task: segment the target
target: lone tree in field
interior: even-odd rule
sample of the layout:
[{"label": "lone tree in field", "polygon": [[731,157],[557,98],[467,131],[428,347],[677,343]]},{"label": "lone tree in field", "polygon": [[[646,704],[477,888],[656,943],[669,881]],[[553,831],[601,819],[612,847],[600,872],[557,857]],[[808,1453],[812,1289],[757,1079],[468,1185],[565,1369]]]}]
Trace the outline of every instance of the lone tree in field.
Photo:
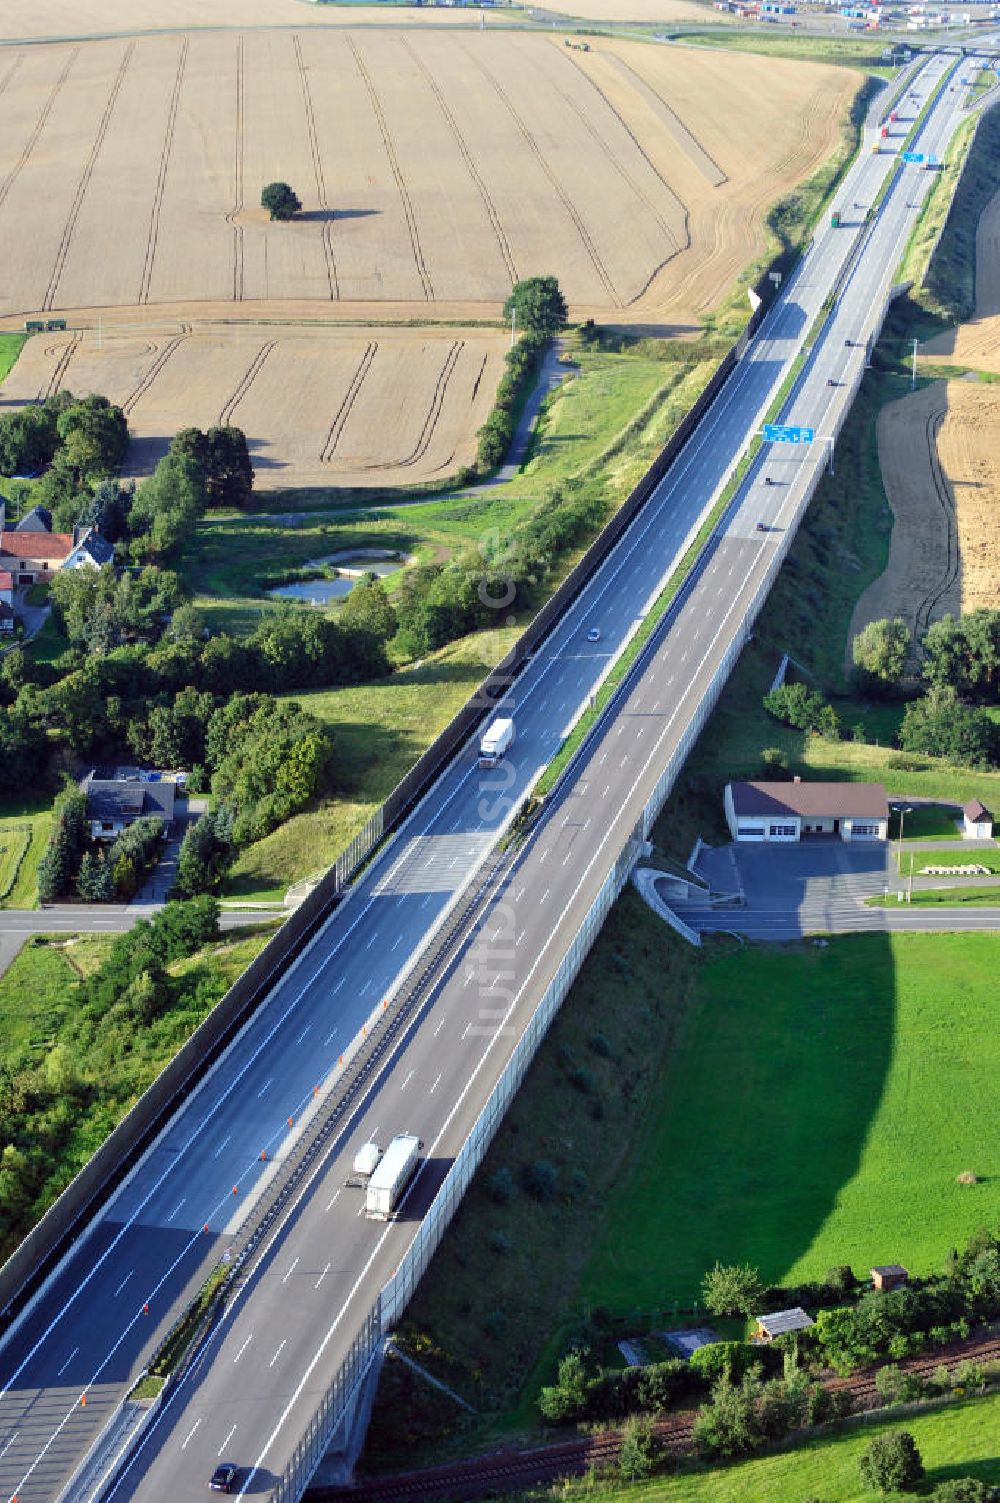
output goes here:
[{"label": "lone tree in field", "polygon": [[713,1314],[721,1316],[741,1314],[749,1318],[754,1312],[764,1291],[758,1271],[748,1265],[723,1265],[717,1262],[713,1269],[704,1275],[702,1286],[703,1297],[706,1308]]},{"label": "lone tree in field", "polygon": [[268,210],[272,221],[287,221],[292,219],[303,205],[290,185],[284,182],[273,182],[264,187],[261,196],[261,206]]},{"label": "lone tree in field", "polygon": [[566,325],[568,314],[567,306],[556,277],[552,276],[539,276],[526,279],[516,283],[504,306],[504,314],[508,319],[515,313],[518,327],[525,331],[551,336],[560,330]]}]

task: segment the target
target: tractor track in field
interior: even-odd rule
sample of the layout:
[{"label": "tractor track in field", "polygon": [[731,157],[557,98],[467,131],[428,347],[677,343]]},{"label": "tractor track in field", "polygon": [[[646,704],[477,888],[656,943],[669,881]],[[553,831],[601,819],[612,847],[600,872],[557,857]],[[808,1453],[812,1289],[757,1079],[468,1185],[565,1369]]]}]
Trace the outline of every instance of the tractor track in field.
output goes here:
[{"label": "tractor track in field", "polygon": [[479,171],[471,151],[452,112],[444,94],[430,70],[414,50],[407,39],[402,37],[402,44],[427,83],[447,123],[467,169],[483,203],[512,285],[518,281],[518,272],[511,247],[498,211],[487,186]]},{"label": "tractor track in field", "polygon": [[[422,1470],[360,1479],[348,1494],[352,1503],[408,1503],[412,1500],[448,1500],[454,1503],[550,1484],[616,1465],[623,1438],[622,1430],[610,1430],[588,1435],[578,1435],[524,1449],[495,1452]],[[942,1367],[950,1371],[967,1361],[981,1362],[1000,1359],[1000,1340],[992,1336],[938,1348],[933,1354],[905,1359],[899,1364],[901,1371],[929,1376]],[[679,1456],[692,1452],[695,1411],[678,1411],[654,1422],[653,1432],[666,1450]],[[854,1412],[868,1412],[884,1407],[876,1386],[876,1368],[849,1377],[829,1380],[823,1384],[830,1392],[849,1391],[854,1399]],[[316,1486],[307,1491],[304,1503],[343,1503],[344,1492]]]},{"label": "tractor track in field", "polygon": [[66,344],[59,356],[46,384],[39,392],[37,400],[43,402],[53,395],[59,388],[73,358],[82,343],[82,332],[77,332]]},{"label": "tractor track in field", "polygon": [[234,198],[232,210],[225,216],[233,231],[233,301],[243,301],[245,286],[244,243],[243,226],[236,221],[243,208],[244,180],[244,39],[242,35],[237,39],[236,56],[236,91],[234,161]]},{"label": "tractor track in field", "polygon": [[684,226],[684,240],[679,240],[676,231],[666,221],[645,192],[632,178],[625,167],[621,165],[611,148],[603,139],[578,102],[559,87],[558,92],[582,122],[588,132],[598,144],[613,166],[648,210],[666,238],[673,245],[675,255],[690,245],[688,229],[688,209],[663,177],[634,133],[621,114],[581,65],[564,49],[560,49],[559,54],[589,86],[616,120],[678,211]]},{"label": "tractor track in field", "polygon": [[124,414],[129,415],[141,399],[149,390],[165,366],[175,353],[183,341],[187,339],[190,331],[185,331],[172,338],[161,348],[148,369],[132,391],[121,404]]},{"label": "tractor track in field", "polygon": [[[310,148],[314,171],[318,201],[322,210],[329,214],[330,210],[327,199],[320,147],[311,92],[299,36],[296,32],[293,36],[293,46],[302,93]],[[332,217],[326,219],[322,226],[322,240],[331,300],[339,300],[339,287],[332,241]]]},{"label": "tractor track in field", "polygon": [[78,45],[70,53],[42,109],[18,159],[0,188],[0,206],[1,208],[12,186],[27,163],[44,128],[53,107],[81,50]]},{"label": "tractor track in field", "polygon": [[332,463],[335,450],[379,348],[377,342],[370,342],[366,347],[355,370],[343,399],[335,414],[320,454],[320,462],[324,464]]},{"label": "tractor track in field", "polygon": [[232,394],[219,412],[218,426],[228,426],[237,407],[247,394],[270,355],[277,346],[278,341],[268,341],[260,348]]},{"label": "tractor track in field", "polygon": [[462,50],[492,88],[507,111],[519,134],[550,183],[572,222],[606,292],[615,308],[622,308],[623,304],[609,273],[576,207],[499,80],[463,45]]},{"label": "tractor track in field", "polygon": [[46,312],[52,309],[58,287],[68,256],[70,247],[86,193],[99,157],[124,80],[136,48],[134,40],[126,48],[112,84],[106,105],[100,121],[90,153],[80,178],[60,241],[46,293],[41,306]]},{"label": "tractor track in field", "polygon": [[10,67],[0,81],[0,97],[4,94],[11,80],[20,67],[24,59],[24,54],[18,54]]},{"label": "tractor track in field", "polygon": [[157,246],[160,217],[170,159],[172,151],[182,87],[189,49],[189,37],[184,37],[179,52],[177,69],[168,112],[168,116],[151,214],[138,300],[139,304],[148,303],[153,267]]},{"label": "tractor track in field", "polygon": [[416,218],[406,181],[402,172],[377,90],[353,39],[348,35],[348,43],[363,83],[366,89],[400,198],[407,226],[413,256],[423,289],[425,301],[434,301],[433,285],[423,255]]},{"label": "tractor track in field", "polygon": [[401,459],[358,466],[361,471],[397,470],[410,467],[418,462],[426,452],[441,415],[449,383],[465,345],[465,341],[456,341],[450,345],[442,367],[437,376],[430,403],[415,444],[408,455]]},{"label": "tractor track in field", "polygon": [[941,513],[946,546],[944,570],[938,583],[918,602],[915,612],[915,636],[920,637],[931,624],[933,612],[943,597],[953,590],[960,571],[960,557],[956,508],[953,494],[939,457],[937,437],[948,411],[946,400],[944,405],[929,413],[925,421],[925,437],[935,497]]}]

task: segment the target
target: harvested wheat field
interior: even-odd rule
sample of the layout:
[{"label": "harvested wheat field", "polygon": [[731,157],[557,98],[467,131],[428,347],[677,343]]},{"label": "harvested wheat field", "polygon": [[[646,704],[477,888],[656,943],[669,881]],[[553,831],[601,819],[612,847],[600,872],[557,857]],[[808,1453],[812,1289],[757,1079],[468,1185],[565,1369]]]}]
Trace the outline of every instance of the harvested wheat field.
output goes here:
[{"label": "harvested wheat field", "polygon": [[490,409],[509,338],[498,330],[450,328],[229,329],[179,324],[141,331],[53,335],[32,337],[4,387],[4,401],[25,402],[39,399],[61,386],[80,394],[98,390],[124,406],[133,440],[123,470],[136,477],[148,473],[179,426],[235,422],[247,434],[260,489],[295,486],[362,486],[399,485],[442,478],[473,459],[474,435]]},{"label": "harvested wheat field", "polygon": [[920,359],[933,363],[943,360],[980,370],[1000,373],[1000,191],[989,202],[981,215],[976,234],[976,268],[975,317],[968,322],[945,332],[921,346]]},{"label": "harvested wheat field", "polygon": [[[566,48],[558,37],[502,32],[304,27],[219,29],[8,49],[0,55],[0,239],[6,251],[0,313],[14,314],[201,301],[311,301],[357,310],[385,301],[410,303],[436,317],[471,301],[492,317],[516,277],[555,271],[576,313],[691,321],[762,246],[766,205],[815,167],[833,145],[856,78],[845,70],[621,42],[597,43],[586,53]],[[272,225],[258,205],[262,184],[278,176],[293,183],[305,211],[292,224]]]},{"label": "harvested wheat field", "polygon": [[1000,607],[1000,390],[962,380],[934,383],[882,408],[878,423],[878,449],[884,484],[894,517],[888,566],[859,599],[851,624],[848,644],[868,621],[901,615],[915,635],[946,613],[957,615],[982,607]]},{"label": "harvested wheat field", "polygon": [[[24,40],[98,37],[133,32],[192,30],[218,26],[248,28],[286,26],[304,27],[412,25],[479,26],[480,9],[458,10],[433,6],[321,4],[313,0],[4,0],[0,20],[0,40]],[[505,18],[503,11],[489,14],[489,24],[501,24]],[[520,20],[520,12],[512,11],[512,19]]]},{"label": "harvested wheat field", "polygon": [[663,23],[667,24],[688,23],[717,25],[722,24],[735,24],[737,18],[731,14],[717,11],[707,1],[695,0],[560,0],[548,8],[562,15],[589,20],[604,20],[612,22]]}]

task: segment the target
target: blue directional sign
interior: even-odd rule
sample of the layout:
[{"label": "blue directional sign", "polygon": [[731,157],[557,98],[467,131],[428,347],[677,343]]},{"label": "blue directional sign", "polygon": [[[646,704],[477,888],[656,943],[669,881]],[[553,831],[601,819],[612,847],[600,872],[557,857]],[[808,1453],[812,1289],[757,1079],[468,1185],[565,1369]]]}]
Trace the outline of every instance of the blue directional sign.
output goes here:
[{"label": "blue directional sign", "polygon": [[925,162],[925,154],[908,151],[901,152],[901,158],[903,162],[919,164]]},{"label": "blue directional sign", "polygon": [[763,428],[763,438],[765,442],[774,442],[796,444],[808,444],[814,441],[814,430],[810,427],[765,424]]}]

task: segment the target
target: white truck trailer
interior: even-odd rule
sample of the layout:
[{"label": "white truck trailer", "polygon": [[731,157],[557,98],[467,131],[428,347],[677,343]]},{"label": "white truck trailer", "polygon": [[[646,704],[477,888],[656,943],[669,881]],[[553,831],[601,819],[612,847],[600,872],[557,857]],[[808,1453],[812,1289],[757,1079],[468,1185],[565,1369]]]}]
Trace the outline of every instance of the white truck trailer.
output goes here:
[{"label": "white truck trailer", "polygon": [[499,717],[493,721],[482,735],[478,761],[480,767],[493,767],[498,765],[514,740],[515,728],[513,719],[505,717]]},{"label": "white truck trailer", "polygon": [[365,1205],[365,1216],[386,1220],[391,1217],[417,1168],[423,1144],[419,1138],[411,1134],[402,1134],[393,1138],[367,1183]]}]

